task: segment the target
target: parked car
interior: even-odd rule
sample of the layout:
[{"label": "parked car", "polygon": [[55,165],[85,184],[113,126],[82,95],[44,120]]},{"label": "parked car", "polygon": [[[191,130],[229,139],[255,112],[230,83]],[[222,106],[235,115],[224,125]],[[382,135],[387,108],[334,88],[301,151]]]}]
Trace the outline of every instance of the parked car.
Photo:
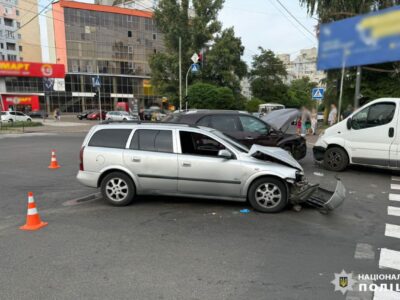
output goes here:
[{"label": "parked car", "polygon": [[134,120],[138,120],[138,118],[131,115],[128,112],[124,111],[108,111],[106,115],[106,120],[115,121],[121,121]]},{"label": "parked car", "polygon": [[[273,146],[280,147],[290,152],[295,159],[299,160],[305,157],[307,149],[306,145],[306,141],[303,137],[293,134],[288,134],[285,132],[293,119],[289,116],[284,116],[285,120],[280,126],[275,126],[253,116],[246,112],[221,110],[199,110],[177,113],[166,117],[163,121],[188,124],[193,124],[211,127],[220,131],[232,138],[249,147],[255,144],[266,146]],[[275,112],[271,111],[267,116]]]},{"label": "parked car", "polygon": [[92,113],[96,111],[91,110],[87,110],[85,111],[84,111],[78,114],[77,117],[80,120],[87,119],[88,115],[92,114]]},{"label": "parked car", "polygon": [[330,127],[322,132],[313,149],[315,160],[323,164],[328,169],[334,171],[342,171],[350,164],[355,164],[379,167],[383,168],[396,169],[400,169],[400,154],[399,147],[400,129],[399,125],[400,98],[382,98],[373,101],[360,108],[354,112],[344,120]]},{"label": "parked car", "polygon": [[311,203],[325,209],[332,209],[341,204],[345,196],[345,189],[342,183],[338,180],[335,192],[328,192],[306,181],[302,167],[290,154],[279,148],[254,145],[249,149],[214,129],[200,126],[162,123],[111,123],[94,126],[87,135],[80,150],[80,169],[76,178],[84,185],[95,188],[100,187],[104,199],[113,205],[120,206],[129,205],[138,195],[167,195],[189,197],[223,199],[244,202],[248,200],[253,208],[261,212],[279,212],[289,204]]},{"label": "parked car", "polygon": [[31,122],[32,120],[33,119],[29,116],[21,112],[9,111],[1,111],[1,121],[3,122],[7,122],[11,123],[16,122]]},{"label": "parked car", "polygon": [[32,111],[27,113],[27,115],[31,118],[39,118],[43,119],[44,118],[48,118],[48,113],[42,110],[37,110],[39,111]]},{"label": "parked car", "polygon": [[[87,115],[87,120],[100,120],[100,113],[99,111],[95,111]],[[104,111],[102,111],[102,115],[101,119],[104,120],[106,119],[106,112]]]}]

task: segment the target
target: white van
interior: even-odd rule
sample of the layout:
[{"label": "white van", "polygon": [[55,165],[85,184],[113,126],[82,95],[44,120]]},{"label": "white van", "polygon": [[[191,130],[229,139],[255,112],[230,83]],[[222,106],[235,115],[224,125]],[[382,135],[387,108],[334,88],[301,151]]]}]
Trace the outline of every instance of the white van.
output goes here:
[{"label": "white van", "polygon": [[313,148],[314,156],[315,160],[322,163],[327,170],[338,171],[342,171],[350,164],[355,164],[373,166],[384,168],[396,169],[400,169],[400,133],[399,114],[400,98],[380,98],[369,103],[352,113],[349,117],[325,130],[320,136]]},{"label": "white van", "polygon": [[261,115],[265,115],[272,111],[281,109],[285,109],[285,106],[281,104],[273,103],[266,103],[264,104],[260,104],[259,107],[258,113]]}]

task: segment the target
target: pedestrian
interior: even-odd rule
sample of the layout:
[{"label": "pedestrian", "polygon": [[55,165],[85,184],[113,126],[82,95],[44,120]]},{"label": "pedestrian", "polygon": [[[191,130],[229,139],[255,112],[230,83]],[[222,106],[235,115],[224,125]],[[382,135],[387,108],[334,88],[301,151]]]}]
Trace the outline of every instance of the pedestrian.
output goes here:
[{"label": "pedestrian", "polygon": [[60,109],[57,109],[57,120],[60,121],[61,119],[61,113]]},{"label": "pedestrian", "polygon": [[301,130],[302,126],[301,119],[300,117],[297,118],[296,127],[296,132],[299,136],[301,134]]},{"label": "pedestrian", "polygon": [[53,115],[56,122],[58,119],[58,112],[57,114],[58,109],[56,108],[54,111]]},{"label": "pedestrian", "polygon": [[313,107],[311,114],[311,130],[313,135],[316,135],[317,130],[318,118],[318,114],[316,109],[314,108]]},{"label": "pedestrian", "polygon": [[335,124],[337,119],[337,111],[336,106],[335,104],[331,104],[331,108],[328,118],[328,122],[329,126],[331,126]]},{"label": "pedestrian", "polygon": [[301,118],[302,128],[301,135],[306,135],[311,127],[311,116],[310,112],[307,108],[303,106],[302,109]]},{"label": "pedestrian", "polygon": [[144,109],[145,108],[141,107],[139,113],[139,119],[141,120],[145,120],[144,113]]},{"label": "pedestrian", "polygon": [[352,114],[353,110],[353,108],[351,104],[349,104],[344,112],[343,111],[342,117],[343,121],[345,119]]}]

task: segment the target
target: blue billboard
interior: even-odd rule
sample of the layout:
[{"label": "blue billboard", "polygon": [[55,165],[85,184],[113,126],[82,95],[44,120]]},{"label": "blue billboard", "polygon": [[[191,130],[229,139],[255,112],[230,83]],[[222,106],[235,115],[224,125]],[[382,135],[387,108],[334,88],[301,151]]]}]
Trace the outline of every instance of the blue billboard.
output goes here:
[{"label": "blue billboard", "polygon": [[317,67],[320,70],[324,70],[342,68],[343,63],[345,67],[357,66],[395,61],[400,61],[400,6],[395,6],[390,8],[371,13],[321,25],[319,35],[319,45]]}]

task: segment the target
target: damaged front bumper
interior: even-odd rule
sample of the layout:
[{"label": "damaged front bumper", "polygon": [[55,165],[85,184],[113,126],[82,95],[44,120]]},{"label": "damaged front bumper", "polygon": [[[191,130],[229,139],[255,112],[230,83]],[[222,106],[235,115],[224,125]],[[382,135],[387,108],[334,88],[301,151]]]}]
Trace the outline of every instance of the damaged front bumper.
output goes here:
[{"label": "damaged front bumper", "polygon": [[343,184],[338,177],[336,186],[335,191],[330,191],[323,188],[320,188],[318,184],[304,184],[298,183],[293,187],[290,199],[290,202],[294,205],[303,204],[305,203],[311,206],[326,212],[334,210],[342,204],[345,198],[346,190]]}]

